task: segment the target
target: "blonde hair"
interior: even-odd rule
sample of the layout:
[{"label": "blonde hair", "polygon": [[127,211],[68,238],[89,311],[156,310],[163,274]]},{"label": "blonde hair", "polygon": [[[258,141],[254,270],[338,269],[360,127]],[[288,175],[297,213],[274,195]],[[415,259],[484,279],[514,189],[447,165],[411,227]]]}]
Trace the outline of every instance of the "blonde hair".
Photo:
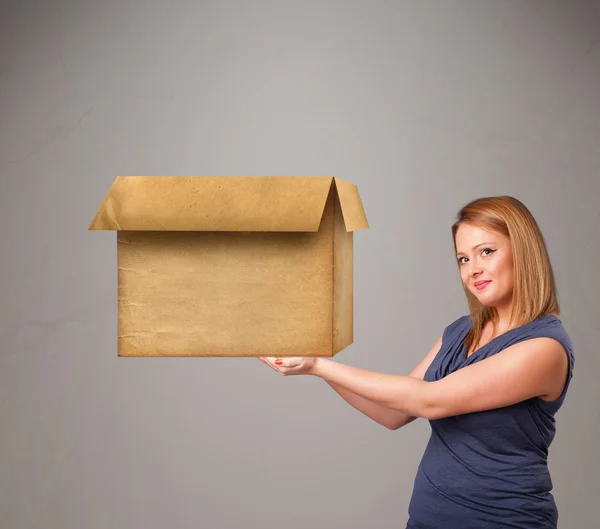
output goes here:
[{"label": "blonde hair", "polygon": [[[461,208],[452,227],[452,234],[456,253],[456,233],[461,224],[466,223],[509,237],[513,255],[514,277],[511,318],[508,329],[516,328],[548,314],[560,315],[555,279],[544,239],[536,221],[524,204],[510,196],[496,196],[476,199]],[[468,352],[472,345],[478,346],[484,324],[491,320],[495,331],[498,316],[496,308],[483,306],[464,284],[472,322],[472,327],[464,342]]]}]

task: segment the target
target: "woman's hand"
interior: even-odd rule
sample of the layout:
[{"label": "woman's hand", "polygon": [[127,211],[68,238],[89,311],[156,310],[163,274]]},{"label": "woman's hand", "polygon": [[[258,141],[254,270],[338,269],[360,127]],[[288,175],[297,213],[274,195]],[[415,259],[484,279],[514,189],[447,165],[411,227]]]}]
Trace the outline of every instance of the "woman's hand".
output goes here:
[{"label": "woman's hand", "polygon": [[318,362],[321,359],[318,357],[258,357],[260,361],[264,363],[284,376],[291,375],[315,375]]}]

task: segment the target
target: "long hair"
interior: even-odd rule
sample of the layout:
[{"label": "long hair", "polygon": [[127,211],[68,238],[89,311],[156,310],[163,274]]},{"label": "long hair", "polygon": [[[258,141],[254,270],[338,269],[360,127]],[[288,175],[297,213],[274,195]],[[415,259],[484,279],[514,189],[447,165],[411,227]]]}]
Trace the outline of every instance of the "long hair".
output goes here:
[{"label": "long hair", "polygon": [[[509,324],[509,329],[516,328],[548,314],[560,315],[555,279],[544,239],[536,221],[524,204],[510,196],[496,196],[476,199],[461,208],[452,227],[452,235],[456,254],[456,234],[460,224],[467,223],[489,231],[501,234],[509,238],[513,255],[514,277],[511,318]],[[465,346],[468,352],[472,345],[478,346],[485,323],[491,320],[495,331],[498,320],[496,308],[482,305],[463,283],[469,305],[472,327],[465,340]]]}]

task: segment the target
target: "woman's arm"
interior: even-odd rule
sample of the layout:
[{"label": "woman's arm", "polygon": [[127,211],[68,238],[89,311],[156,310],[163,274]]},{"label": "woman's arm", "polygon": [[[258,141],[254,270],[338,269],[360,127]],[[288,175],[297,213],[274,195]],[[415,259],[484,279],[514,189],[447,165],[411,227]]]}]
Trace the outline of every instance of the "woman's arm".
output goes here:
[{"label": "woman's arm", "polygon": [[[401,427],[406,425],[415,420],[416,416],[410,415],[401,411],[389,408],[359,395],[331,381],[325,380],[347,403],[373,420],[391,430],[396,430]],[[442,338],[440,337],[426,356],[408,376],[422,380],[427,369],[438,352],[441,346]]]},{"label": "woman's arm", "polygon": [[355,367],[337,363],[321,356],[315,364],[314,374],[329,382],[333,382],[373,402],[409,415],[434,419],[504,407],[536,397],[555,396],[562,391],[568,371],[568,358],[562,345],[552,338],[536,337],[512,345],[490,357],[466,366],[435,382],[429,382],[408,376],[401,376],[372,372]]},{"label": "woman's arm", "polygon": [[346,402],[359,411],[376,422],[391,430],[395,430],[401,425],[407,424],[416,418],[400,412],[386,407],[369,400],[341,387],[333,382],[327,382]]}]

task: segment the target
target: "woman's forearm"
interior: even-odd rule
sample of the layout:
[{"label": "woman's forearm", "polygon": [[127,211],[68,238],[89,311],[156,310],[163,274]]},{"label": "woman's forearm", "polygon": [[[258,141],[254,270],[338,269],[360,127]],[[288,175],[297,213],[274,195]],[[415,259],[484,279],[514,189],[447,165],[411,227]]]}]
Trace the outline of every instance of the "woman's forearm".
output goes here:
[{"label": "woman's forearm", "polygon": [[319,357],[314,367],[312,374],[321,378],[328,383],[332,382],[374,403],[411,416],[429,418],[431,404],[428,390],[428,382],[409,376],[402,376],[373,372],[352,366],[341,364],[327,358]]},{"label": "woman's forearm", "polygon": [[393,410],[384,406],[380,405],[352,392],[333,382],[326,381],[348,404],[376,422],[392,430],[395,430],[413,421],[416,417],[408,415],[399,411]]}]

